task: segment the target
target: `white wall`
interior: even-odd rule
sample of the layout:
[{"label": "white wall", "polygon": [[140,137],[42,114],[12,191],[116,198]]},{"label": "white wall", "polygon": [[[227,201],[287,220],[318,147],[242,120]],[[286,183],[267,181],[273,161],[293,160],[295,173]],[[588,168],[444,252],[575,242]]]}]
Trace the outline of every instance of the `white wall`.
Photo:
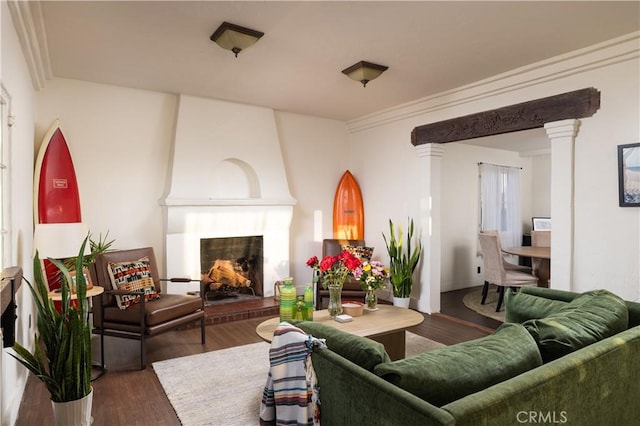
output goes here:
[{"label": "white wall", "polygon": [[[276,123],[291,194],[297,201],[293,215],[290,246],[291,252],[291,260],[290,271],[295,284],[299,287],[310,281],[312,276],[311,271],[306,265],[306,260],[312,256],[321,256],[322,245],[321,239],[332,238],[332,228],[333,200],[338,183],[342,175],[348,167],[350,158],[347,153],[350,138],[344,122],[284,112],[276,112]],[[322,236],[319,241],[314,241],[315,211],[320,211]],[[356,181],[360,178],[355,174]]]},{"label": "white wall", "polygon": [[49,81],[46,88],[38,92],[36,99],[36,144],[38,149],[45,133],[55,119],[60,119],[74,162],[79,188],[83,221],[87,224],[94,237],[108,232],[110,238],[115,239],[114,248],[123,249],[148,246],[154,247],[161,270],[163,270],[163,217],[159,201],[164,198],[167,185],[171,146],[176,116],[176,96],[161,93],[131,89],[65,79],[54,79]]},{"label": "white wall", "polygon": [[[1,19],[1,82],[11,98],[11,113],[15,121],[10,131],[11,155],[11,167],[10,171],[11,185],[11,233],[12,251],[10,255],[11,264],[22,267],[25,278],[32,281],[33,271],[31,262],[33,227],[33,163],[34,159],[33,146],[34,123],[33,118],[35,114],[34,93],[27,67],[7,6],[7,2],[2,2],[0,11]],[[0,357],[1,411],[0,423],[4,425],[13,424],[16,419],[21,398],[27,378],[27,371],[8,355],[8,350],[4,348]],[[33,342],[33,328],[29,329],[28,325],[30,315],[35,319],[28,287],[23,283],[17,295],[18,317],[16,324],[16,339],[29,348]]]},{"label": "white wall", "polygon": [[598,288],[608,288],[613,292],[631,300],[640,300],[640,208],[622,208],[618,206],[618,178],[617,145],[640,142],[640,62],[637,57],[634,61],[623,62],[574,77],[581,84],[590,84],[602,91],[601,108],[591,120],[583,120],[575,145],[575,212],[575,289],[581,291]]},{"label": "white wall", "polygon": [[[636,300],[640,297],[640,209],[617,207],[617,144],[637,142],[640,138],[638,32],[612,41],[513,71],[484,81],[352,121],[348,125],[353,135],[353,151],[368,152],[367,156],[354,156],[352,168],[360,174],[367,218],[367,232],[385,230],[385,218],[401,218],[412,215],[428,230],[428,213],[420,205],[428,203],[423,198],[425,175],[429,173],[427,163],[418,160],[416,152],[410,145],[410,132],[417,126],[593,86],[601,92],[601,108],[593,117],[582,119],[575,146],[575,237],[572,243],[575,249],[574,280],[571,288],[579,292],[595,288],[607,288],[627,299]],[[444,201],[438,207],[441,211],[443,231],[457,227],[451,221],[456,215]],[[439,301],[428,300],[432,310],[439,310]],[[421,280],[429,276],[429,271],[420,270]],[[571,254],[554,252],[553,256],[563,257]],[[419,289],[414,296],[420,298],[423,292]],[[548,166],[540,164],[540,173]],[[446,152],[441,164],[445,168]]]},{"label": "white wall", "polygon": [[[538,155],[530,157],[531,161],[531,169],[532,173],[531,186],[531,216],[540,217],[551,217],[550,195],[551,191],[551,157],[549,153],[544,155]],[[530,220],[528,224],[529,228],[525,231],[529,231],[531,227]]]}]

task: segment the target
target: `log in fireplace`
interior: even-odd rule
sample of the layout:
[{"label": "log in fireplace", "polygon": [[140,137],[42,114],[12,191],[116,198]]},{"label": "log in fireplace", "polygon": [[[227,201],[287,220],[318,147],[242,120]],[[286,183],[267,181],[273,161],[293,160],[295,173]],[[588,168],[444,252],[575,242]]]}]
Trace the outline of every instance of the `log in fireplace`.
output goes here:
[{"label": "log in fireplace", "polygon": [[263,296],[263,236],[245,236],[243,237],[208,238],[200,238],[200,249],[201,279],[204,284],[203,289],[205,299],[217,299],[236,296],[241,293],[249,294],[257,296]]}]

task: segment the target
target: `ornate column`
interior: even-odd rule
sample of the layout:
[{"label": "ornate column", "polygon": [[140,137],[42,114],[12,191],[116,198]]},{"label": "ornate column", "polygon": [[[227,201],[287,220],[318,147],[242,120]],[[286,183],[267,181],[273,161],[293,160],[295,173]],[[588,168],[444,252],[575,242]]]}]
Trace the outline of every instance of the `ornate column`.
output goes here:
[{"label": "ornate column", "polygon": [[423,250],[420,265],[418,281],[419,285],[419,296],[417,309],[421,312],[427,313],[440,312],[441,242],[441,161],[445,149],[443,145],[435,143],[427,143],[415,147],[416,152],[419,157],[424,158],[424,167],[419,167],[422,173],[419,186],[420,190],[420,215],[416,224],[421,231],[421,239]]},{"label": "ornate column", "polygon": [[551,246],[552,250],[551,265],[551,286],[556,289],[567,290],[573,290],[574,240],[574,187],[575,159],[574,154],[575,138],[578,132],[579,120],[575,119],[569,119],[560,121],[545,123],[545,128],[548,136],[551,140],[551,213],[552,223]]}]

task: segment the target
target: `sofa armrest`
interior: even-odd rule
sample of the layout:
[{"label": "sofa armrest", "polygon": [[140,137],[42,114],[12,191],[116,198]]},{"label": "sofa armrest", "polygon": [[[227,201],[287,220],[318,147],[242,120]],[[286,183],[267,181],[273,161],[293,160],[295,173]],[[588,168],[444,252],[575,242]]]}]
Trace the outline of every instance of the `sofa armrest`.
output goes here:
[{"label": "sofa armrest", "polygon": [[342,357],[329,349],[317,349],[312,354],[312,363],[317,376],[320,393],[322,426],[336,425],[367,426],[375,424],[430,425],[447,425],[454,424],[454,419],[450,414],[403,390]]}]

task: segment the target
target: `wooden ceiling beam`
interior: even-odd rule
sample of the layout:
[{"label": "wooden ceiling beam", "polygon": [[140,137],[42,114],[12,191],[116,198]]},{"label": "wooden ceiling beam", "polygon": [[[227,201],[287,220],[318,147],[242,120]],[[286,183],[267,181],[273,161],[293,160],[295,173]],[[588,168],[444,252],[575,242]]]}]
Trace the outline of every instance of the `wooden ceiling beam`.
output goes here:
[{"label": "wooden ceiling beam", "polygon": [[600,93],[595,87],[578,90],[522,103],[420,126],[413,129],[411,136],[411,143],[415,146],[430,143],[445,143],[543,127],[545,123],[569,119],[578,119],[592,116],[600,107]]}]

